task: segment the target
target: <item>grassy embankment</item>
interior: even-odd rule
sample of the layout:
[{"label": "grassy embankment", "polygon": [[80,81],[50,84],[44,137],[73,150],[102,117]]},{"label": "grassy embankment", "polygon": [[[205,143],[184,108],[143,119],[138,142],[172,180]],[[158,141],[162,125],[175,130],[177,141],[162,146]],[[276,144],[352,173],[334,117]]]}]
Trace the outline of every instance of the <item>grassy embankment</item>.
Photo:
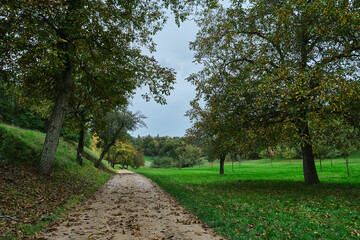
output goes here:
[{"label": "grassy embankment", "polygon": [[347,177],[345,159],[334,159],[332,168],[329,160],[324,160],[322,173],[317,162],[317,167],[321,185],[309,186],[303,183],[302,164],[300,160],[293,161],[275,160],[272,168],[269,160],[246,161],[241,163],[241,168],[237,163],[233,173],[231,169],[231,164],[227,164],[225,175],[219,176],[219,167],[208,167],[181,169],[144,169],[134,170],[152,179],[174,196],[189,210],[217,232],[230,239],[360,239],[360,156],[355,154],[350,160],[350,169],[351,177]]},{"label": "grassy embankment", "polygon": [[[28,238],[46,226],[52,226],[58,218],[64,215],[69,208],[93,193],[113,175],[113,172],[103,167],[102,170],[96,169],[91,161],[85,159],[83,168],[76,163],[76,152],[73,145],[61,140],[56,155],[55,161],[50,176],[42,176],[37,173],[36,166],[36,162],[39,156],[41,150],[45,135],[39,131],[26,130],[2,124],[0,124],[0,217],[0,239],[19,239]],[[97,156],[89,149],[85,149],[87,158],[96,158]]]}]

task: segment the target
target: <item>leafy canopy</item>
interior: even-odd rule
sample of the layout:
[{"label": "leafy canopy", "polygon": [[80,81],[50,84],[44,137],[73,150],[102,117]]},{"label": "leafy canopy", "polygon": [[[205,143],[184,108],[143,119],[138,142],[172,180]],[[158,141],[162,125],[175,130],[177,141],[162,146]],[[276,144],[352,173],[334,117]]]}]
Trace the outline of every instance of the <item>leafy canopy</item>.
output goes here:
[{"label": "leafy canopy", "polygon": [[[215,11],[203,11],[198,23],[201,29],[191,47],[196,52],[195,60],[204,65],[203,70],[187,79],[197,86],[197,96],[193,103],[192,118],[194,122],[193,132],[204,133],[212,132],[218,141],[227,142],[229,146],[233,141],[242,143],[251,142],[254,136],[258,145],[273,146],[282,142],[309,143],[310,139],[305,130],[310,122],[316,119],[325,119],[330,115],[357,115],[348,107],[359,101],[359,73],[360,38],[358,28],[360,24],[359,5],[349,1],[275,1],[257,0],[247,4],[243,1],[233,1],[229,9],[221,8]],[[206,101],[204,107],[199,104],[201,99]]]}]

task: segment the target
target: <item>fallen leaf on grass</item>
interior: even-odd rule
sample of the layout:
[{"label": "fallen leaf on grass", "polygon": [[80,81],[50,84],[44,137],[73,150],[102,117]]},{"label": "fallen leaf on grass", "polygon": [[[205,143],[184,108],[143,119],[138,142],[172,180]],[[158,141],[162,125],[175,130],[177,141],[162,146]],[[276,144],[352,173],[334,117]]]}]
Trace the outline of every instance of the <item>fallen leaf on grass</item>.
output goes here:
[{"label": "fallen leaf on grass", "polygon": [[353,229],[355,230],[351,232],[351,234],[356,236],[359,237],[360,237],[360,234],[357,229]]},{"label": "fallen leaf on grass", "polygon": [[[47,221],[51,219],[43,216],[50,216],[54,209],[62,205],[70,196],[84,193],[88,188],[87,182],[77,176],[62,172],[55,169],[51,175],[46,177],[40,175],[37,171],[35,164],[31,164],[17,165],[9,163],[8,167],[0,167],[0,185],[3,186],[0,193],[0,211],[5,215],[10,215],[17,219],[21,219],[23,224],[35,224],[41,221]],[[21,238],[21,234],[19,231],[20,224],[16,224],[13,222],[7,221],[1,224],[1,228],[3,232],[8,232],[15,238]],[[5,191],[7,196],[2,196]],[[9,183],[8,179],[14,180]]]}]

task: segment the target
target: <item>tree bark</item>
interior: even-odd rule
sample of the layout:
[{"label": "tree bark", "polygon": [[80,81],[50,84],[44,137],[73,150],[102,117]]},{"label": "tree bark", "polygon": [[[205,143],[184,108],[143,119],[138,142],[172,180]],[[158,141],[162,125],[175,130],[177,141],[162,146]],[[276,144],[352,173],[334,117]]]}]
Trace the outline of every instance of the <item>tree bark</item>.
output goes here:
[{"label": "tree bark", "polygon": [[179,157],[179,170],[181,170],[182,166],[181,159]]},{"label": "tree bark", "polygon": [[348,156],[345,157],[346,161],[346,164],[348,177],[350,177],[349,166]]},{"label": "tree bark", "polygon": [[[309,126],[307,120],[307,115],[309,111],[308,107],[303,107],[303,123],[299,125],[300,132],[303,142],[301,148],[303,156],[303,168],[305,183],[308,184],[318,184],[319,180],[316,169],[314,157],[312,144],[309,130]],[[300,69],[300,73],[305,73],[308,68],[309,55],[308,57],[309,50],[308,48],[310,43],[309,41],[311,38],[307,30],[307,23],[309,20],[306,15],[300,12],[302,25],[301,23],[299,34],[300,52],[300,61],[299,65]],[[310,100],[308,96],[301,98],[299,103],[307,105]],[[316,81],[310,78],[309,89],[310,91],[315,87]]]},{"label": "tree bark", "polygon": [[308,184],[318,184],[319,180],[316,169],[314,157],[313,150],[310,137],[309,130],[307,122],[304,128],[303,132],[306,142],[301,146],[303,157],[303,168],[305,183]]},{"label": "tree bark", "polygon": [[85,133],[84,129],[81,129],[79,133],[79,138],[77,150],[77,162],[82,166],[83,166],[83,162],[82,157],[84,146],[84,139]]},{"label": "tree bark", "polygon": [[99,168],[102,160],[104,157],[107,151],[104,149],[101,154],[98,160],[98,161],[95,162],[94,165],[96,168]]},{"label": "tree bark", "polygon": [[49,174],[51,168],[54,160],[59,141],[60,134],[71,93],[71,86],[73,74],[72,67],[68,57],[65,64],[66,68],[62,73],[59,79],[59,84],[57,88],[57,95],[52,113],[49,124],[39,162],[39,172],[45,175]]},{"label": "tree bark", "polygon": [[115,141],[112,142],[104,148],[98,160],[98,161],[95,162],[94,166],[97,168],[99,168],[102,160],[111,147],[111,146],[115,144]]},{"label": "tree bark", "polygon": [[225,157],[227,156],[220,156],[220,175],[223,175],[224,173],[224,167]]}]

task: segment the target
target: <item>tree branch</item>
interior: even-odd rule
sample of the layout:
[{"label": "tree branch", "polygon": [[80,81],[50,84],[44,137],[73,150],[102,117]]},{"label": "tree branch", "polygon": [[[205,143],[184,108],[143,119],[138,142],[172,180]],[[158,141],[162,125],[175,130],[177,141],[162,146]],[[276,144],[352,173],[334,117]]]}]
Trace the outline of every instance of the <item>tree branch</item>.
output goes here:
[{"label": "tree branch", "polygon": [[23,220],[17,219],[8,215],[3,215],[1,216],[0,217],[1,218],[6,218],[10,219],[14,221],[20,222]]}]

